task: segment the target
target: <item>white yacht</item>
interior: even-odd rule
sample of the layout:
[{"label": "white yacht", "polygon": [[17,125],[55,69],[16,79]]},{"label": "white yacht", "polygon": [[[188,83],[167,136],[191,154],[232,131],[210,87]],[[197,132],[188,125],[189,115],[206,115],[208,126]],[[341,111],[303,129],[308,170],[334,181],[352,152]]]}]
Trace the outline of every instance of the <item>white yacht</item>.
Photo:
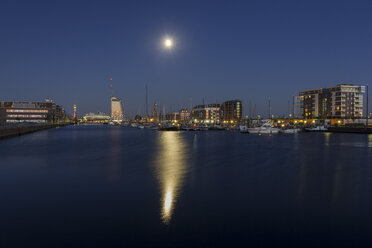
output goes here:
[{"label": "white yacht", "polygon": [[274,128],[271,123],[267,122],[268,123],[264,123],[262,126],[253,128],[247,128],[248,132],[251,134],[272,134],[279,133],[279,128]]},{"label": "white yacht", "polygon": [[241,133],[248,133],[248,127],[246,126],[239,126],[239,129]]},{"label": "white yacht", "polygon": [[324,126],[315,126],[317,127],[306,128],[305,130],[309,132],[323,132],[328,131],[328,128]]}]

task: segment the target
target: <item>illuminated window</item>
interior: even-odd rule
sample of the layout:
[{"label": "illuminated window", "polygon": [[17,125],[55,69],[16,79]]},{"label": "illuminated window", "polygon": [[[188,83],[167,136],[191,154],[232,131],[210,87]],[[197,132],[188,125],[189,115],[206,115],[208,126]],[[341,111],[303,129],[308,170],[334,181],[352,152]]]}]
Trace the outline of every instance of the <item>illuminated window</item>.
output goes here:
[{"label": "illuminated window", "polygon": [[7,109],[6,112],[11,113],[48,113],[48,110],[43,110],[39,109],[41,110],[24,109]]},{"label": "illuminated window", "polygon": [[36,114],[32,115],[34,114],[27,115],[29,114],[18,115],[11,114],[7,115],[7,117],[12,118],[44,118],[47,116],[45,115],[34,115]]}]

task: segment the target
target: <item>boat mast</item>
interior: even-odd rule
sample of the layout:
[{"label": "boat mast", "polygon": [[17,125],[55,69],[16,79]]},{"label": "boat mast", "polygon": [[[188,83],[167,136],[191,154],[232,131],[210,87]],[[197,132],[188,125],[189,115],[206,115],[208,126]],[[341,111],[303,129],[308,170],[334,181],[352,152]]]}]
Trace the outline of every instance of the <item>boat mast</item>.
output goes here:
[{"label": "boat mast", "polygon": [[268,108],[269,112],[269,118],[270,120],[272,116],[271,111],[271,100],[269,97],[268,101],[268,105],[269,109]]},{"label": "boat mast", "polygon": [[145,105],[146,103],[145,107],[146,117],[146,121],[148,118],[148,86],[146,83],[145,87],[146,93],[146,100]]},{"label": "boat mast", "polygon": [[366,86],[366,92],[367,96],[366,101],[367,102],[366,105],[366,127],[368,127],[368,122],[369,112],[368,114],[369,108],[369,98],[368,87],[368,83]]}]

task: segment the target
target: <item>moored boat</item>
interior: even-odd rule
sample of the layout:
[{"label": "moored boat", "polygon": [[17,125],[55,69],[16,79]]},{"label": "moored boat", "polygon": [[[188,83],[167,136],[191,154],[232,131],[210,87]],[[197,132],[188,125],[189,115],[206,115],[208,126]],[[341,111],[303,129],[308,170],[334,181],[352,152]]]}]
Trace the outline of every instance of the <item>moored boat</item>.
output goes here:
[{"label": "moored boat", "polygon": [[208,130],[217,131],[222,131],[226,129],[220,126],[214,125],[216,126],[210,126]]},{"label": "moored boat", "polygon": [[272,127],[272,124],[270,123],[264,123],[262,126],[258,127],[251,128],[247,128],[248,132],[251,134],[274,134],[279,133],[279,128]]},{"label": "moored boat", "polygon": [[239,126],[239,131],[242,133],[250,133],[248,131],[248,127],[246,126]]},{"label": "moored boat", "polygon": [[197,130],[202,131],[208,131],[209,130],[208,126],[204,125],[199,125]]},{"label": "moored boat", "polygon": [[162,131],[179,131],[179,128],[176,126],[171,125],[173,124],[168,123],[163,125],[157,130]]},{"label": "moored boat", "polygon": [[183,126],[181,129],[181,130],[186,131],[195,131],[195,129],[193,127],[189,126]]},{"label": "moored boat", "polygon": [[317,127],[306,128],[304,129],[308,132],[322,132],[329,131],[327,130],[329,129],[324,126],[315,126]]}]

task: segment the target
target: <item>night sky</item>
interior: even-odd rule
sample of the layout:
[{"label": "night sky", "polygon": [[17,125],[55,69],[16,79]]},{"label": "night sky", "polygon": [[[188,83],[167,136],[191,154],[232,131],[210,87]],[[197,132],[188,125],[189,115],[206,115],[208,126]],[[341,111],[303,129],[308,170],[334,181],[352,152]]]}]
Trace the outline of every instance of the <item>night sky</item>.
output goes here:
[{"label": "night sky", "polygon": [[[372,82],[372,1],[200,1],[154,1],[29,1],[1,0],[0,5],[0,101],[41,101],[45,98],[51,98],[71,113],[73,104],[77,105],[79,114],[100,111],[109,113],[109,77],[113,78],[114,95],[123,99],[126,115],[144,114],[145,96],[145,85],[148,84],[150,110],[155,100],[161,105],[165,104],[167,111],[176,110],[185,105],[193,104],[212,103],[233,99],[242,99],[247,114],[249,100],[256,104],[258,113],[267,114],[267,99],[271,98],[273,114],[287,114],[288,102],[296,91],[331,86],[339,83],[366,84]],[[162,48],[162,41],[165,36],[174,38],[175,46],[169,51]]]}]

